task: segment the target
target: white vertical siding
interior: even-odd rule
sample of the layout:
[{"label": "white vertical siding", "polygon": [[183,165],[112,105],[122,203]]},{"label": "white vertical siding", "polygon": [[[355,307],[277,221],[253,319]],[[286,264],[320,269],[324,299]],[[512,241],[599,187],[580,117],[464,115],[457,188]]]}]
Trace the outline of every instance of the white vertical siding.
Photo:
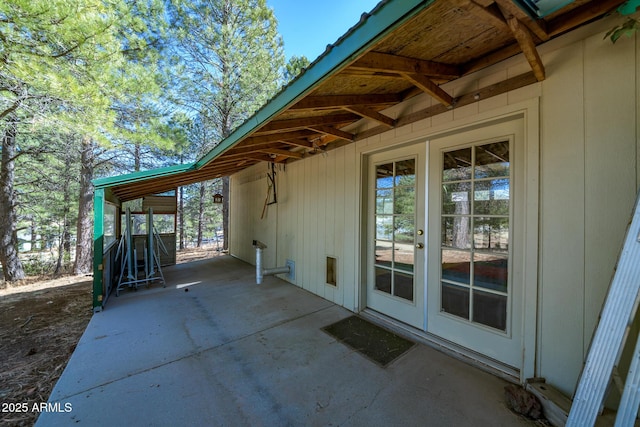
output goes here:
[{"label": "white vertical siding", "polygon": [[[351,144],[324,154],[317,154],[303,161],[294,162],[277,172],[278,204],[269,206],[264,219],[259,220],[267,190],[266,165],[258,165],[237,174],[232,178],[231,253],[235,256],[251,263],[255,263],[255,256],[250,245],[253,239],[261,240],[269,246],[264,255],[268,266],[282,265],[289,258],[296,263],[295,284],[350,309],[356,309],[356,289],[358,245],[358,201],[359,181],[356,170],[357,159],[355,145]],[[326,284],[326,256],[338,258],[337,287]]]},{"label": "white vertical siding", "polygon": [[343,299],[343,305],[347,308],[353,310],[361,308],[358,299],[359,294],[358,289],[360,285],[359,262],[360,253],[359,229],[360,225],[358,212],[360,207],[360,197],[359,193],[360,181],[360,160],[356,153],[355,143],[340,148],[340,154],[344,159],[344,203],[339,211],[338,220],[343,223],[342,228],[343,233],[337,235],[338,241],[342,241],[342,245],[338,249],[337,254],[343,262],[338,263],[342,276],[339,283],[342,289]]},{"label": "white vertical siding", "polygon": [[598,33],[544,56],[548,78],[542,83],[541,112],[541,213],[539,341],[538,358],[540,375],[548,378],[567,394],[573,393],[609,285],[636,195],[638,169],[636,131],[637,99],[636,94],[636,40],[621,40],[614,46]]},{"label": "white vertical siding", "polygon": [[[635,193],[636,163],[635,128],[629,124],[635,122],[637,98],[633,96],[635,89],[635,44],[633,40],[623,39],[615,45],[599,37],[593,37],[585,41],[585,82],[584,86],[585,114],[585,313],[599,313],[607,290],[601,283],[609,283],[613,274],[613,268],[599,268],[600,264],[614,267],[634,202],[630,195]],[[585,346],[590,342],[597,318],[592,316],[585,316]]]},{"label": "white vertical siding", "polygon": [[[539,154],[540,171],[527,171],[527,177],[539,178],[538,297],[536,337],[526,337],[536,341],[536,373],[569,395],[573,392],[609,284],[640,180],[640,152],[639,105],[640,58],[636,39],[621,39],[614,46],[602,36],[615,22],[609,20],[554,41],[540,49],[548,75],[544,81],[412,124],[383,134],[290,164],[278,176],[279,204],[269,208],[267,219],[259,220],[267,188],[266,165],[258,165],[234,176],[232,182],[232,215],[231,246],[233,254],[250,262],[255,261],[252,249],[247,247],[255,237],[268,244],[267,256],[275,257],[276,237],[278,266],[287,258],[296,261],[295,284],[353,310],[361,310],[360,301],[362,241],[360,225],[362,154],[371,150],[427,138],[431,135],[472,123],[475,117],[484,117],[523,102],[539,98],[539,129],[527,135],[539,137]],[[489,85],[528,71],[528,64],[520,56],[444,87],[451,93],[458,94]],[[429,97],[417,97],[386,112],[393,117],[430,106]],[[334,288],[325,283],[325,256],[338,258],[338,286]],[[266,258],[274,265],[277,259]]]},{"label": "white vertical siding", "polygon": [[[571,384],[581,370],[583,341],[584,267],[584,129],[582,96],[583,68],[581,62],[582,54],[579,49],[569,49],[546,56],[547,78],[543,83],[541,103],[540,190],[541,194],[540,209],[541,233],[540,278],[539,343],[538,360],[541,372],[552,376],[556,383]],[[562,365],[556,362],[562,360]]]},{"label": "white vertical siding", "polygon": [[266,177],[267,165],[263,164],[249,170],[245,173],[231,178],[231,186],[233,190],[230,196],[230,252],[236,256],[251,263],[255,263],[255,251],[252,245],[253,240],[259,240],[268,245],[268,249],[265,253],[264,258],[265,266],[275,266],[277,222],[277,215],[274,209],[267,208],[264,218],[261,217],[267,192],[267,181]]}]

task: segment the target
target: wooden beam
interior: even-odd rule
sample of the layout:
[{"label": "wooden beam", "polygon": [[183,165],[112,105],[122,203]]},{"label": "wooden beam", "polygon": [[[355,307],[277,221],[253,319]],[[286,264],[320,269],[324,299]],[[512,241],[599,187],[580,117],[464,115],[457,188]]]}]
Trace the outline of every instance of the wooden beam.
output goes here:
[{"label": "wooden beam", "polygon": [[465,75],[479,70],[521,53],[521,49],[518,43],[515,41],[507,47],[500,49],[481,57],[476,60],[469,62],[464,65],[464,69]]},{"label": "wooden beam", "polygon": [[329,126],[315,126],[307,128],[320,133],[334,136],[351,141],[355,140],[354,139],[354,134]]},{"label": "wooden beam", "polygon": [[273,148],[269,148],[271,149],[260,150],[260,152],[270,154],[300,159],[303,158],[303,153],[299,152],[294,152],[292,151]]},{"label": "wooden beam", "polygon": [[[532,71],[483,88],[466,93],[456,98],[456,108],[462,107],[468,105],[532,84],[538,82]],[[397,118],[397,126],[403,126],[447,112],[448,108],[441,104],[436,104],[432,106]],[[356,134],[356,142],[379,134],[388,131],[388,128],[384,126],[378,126]]]},{"label": "wooden beam", "polygon": [[421,74],[426,76],[448,80],[454,79],[461,76],[458,66],[447,64],[394,55],[386,53],[376,52],[369,52],[364,57],[359,59],[350,65],[347,69],[358,70],[364,70],[387,73],[404,73]]},{"label": "wooden beam", "polygon": [[252,137],[247,138],[238,145],[238,147],[244,147],[259,143],[265,143],[281,141],[290,139],[303,138],[313,135],[313,132],[303,130],[299,131],[285,132],[280,133],[268,134]]},{"label": "wooden beam", "polygon": [[550,39],[546,29],[546,24],[544,20],[534,20],[525,12],[511,0],[494,0],[499,7],[503,15],[507,20],[513,16],[529,28],[532,33],[542,41],[546,41]]},{"label": "wooden beam", "polygon": [[508,26],[500,12],[490,8],[486,8],[472,0],[448,0],[453,4],[460,9],[472,14],[481,20],[496,28],[504,31],[508,30]]},{"label": "wooden beam", "polygon": [[343,114],[334,114],[282,120],[275,120],[267,124],[254,133],[254,135],[259,135],[268,132],[287,130],[298,130],[308,128],[309,126],[326,125],[332,125],[353,122],[360,119],[360,116],[350,113],[345,113]]},{"label": "wooden beam", "polygon": [[364,106],[352,106],[343,108],[347,110],[359,115],[364,118],[368,118],[379,122],[387,127],[392,128],[395,126],[395,120],[376,111],[368,107]]},{"label": "wooden beam", "polygon": [[538,81],[543,81],[545,78],[545,70],[541,59],[538,53],[530,32],[515,16],[508,19],[509,27],[513,33],[533,71]]},{"label": "wooden beam", "polygon": [[448,107],[452,107],[454,100],[450,95],[427,77],[419,74],[403,74],[403,77],[416,86],[439,101],[439,102]]},{"label": "wooden beam", "polygon": [[377,71],[373,69],[363,68],[355,68],[347,67],[340,72],[339,75],[344,76],[351,76],[366,77],[379,78],[398,79],[403,78],[395,72],[387,72]]},{"label": "wooden beam", "polygon": [[250,145],[238,146],[232,148],[228,150],[219,157],[223,157],[239,155],[257,151],[259,150],[273,148],[277,148],[281,145],[279,141],[269,141],[271,142],[259,143],[255,143]]},{"label": "wooden beam", "polygon": [[309,149],[313,148],[313,143],[307,140],[301,139],[290,139],[292,140],[287,140],[279,141],[287,145]]},{"label": "wooden beam", "polygon": [[261,155],[257,153],[255,155],[251,155],[247,157],[250,158],[254,160],[261,161],[277,163],[284,163],[285,161],[286,160],[281,157],[275,156],[277,157],[273,158],[268,154],[262,155]]},{"label": "wooden beam", "polygon": [[394,104],[402,101],[397,94],[367,94],[365,95],[337,95],[315,96],[308,96],[289,108],[289,110],[311,109],[330,108],[339,108],[344,106],[359,105],[390,104]]}]

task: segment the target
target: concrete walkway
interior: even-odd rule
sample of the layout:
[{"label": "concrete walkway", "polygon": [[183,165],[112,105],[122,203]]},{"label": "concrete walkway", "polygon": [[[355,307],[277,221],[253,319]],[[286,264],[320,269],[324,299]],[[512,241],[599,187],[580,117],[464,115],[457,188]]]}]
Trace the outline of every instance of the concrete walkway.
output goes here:
[{"label": "concrete walkway", "polygon": [[382,368],[340,343],[320,329],[353,313],[276,278],[268,277],[261,286],[254,285],[254,267],[227,256],[164,269],[167,288],[157,285],[111,298],[104,311],[93,316],[69,363],[51,395],[50,402],[59,404],[60,412],[41,413],[36,425],[181,426],[504,426],[534,425],[507,410],[503,396],[504,381],[423,345],[417,345],[387,367]]}]

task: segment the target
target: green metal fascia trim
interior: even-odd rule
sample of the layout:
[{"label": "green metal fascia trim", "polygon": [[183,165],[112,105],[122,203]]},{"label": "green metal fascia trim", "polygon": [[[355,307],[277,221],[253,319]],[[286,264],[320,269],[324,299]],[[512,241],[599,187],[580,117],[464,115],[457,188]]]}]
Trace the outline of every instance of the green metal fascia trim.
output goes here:
[{"label": "green metal fascia trim", "polygon": [[433,3],[436,0],[393,0],[380,3],[366,20],[358,24],[349,31],[311,65],[303,74],[284,89],[250,118],[207,154],[194,164],[195,169],[199,169],[236,144],[259,127],[294,103],[301,97],[313,90],[322,82],[391,31]]},{"label": "green metal fascia trim", "polygon": [[101,310],[103,298],[103,250],[104,228],[104,211],[105,193],[104,189],[97,189],[94,193],[94,222],[93,245],[93,272],[92,305],[94,312]]},{"label": "green metal fascia trim", "polygon": [[190,170],[194,169],[195,163],[189,163],[191,164],[178,165],[127,174],[110,177],[94,179],[92,182],[95,188],[102,188],[138,182],[161,176],[167,176],[189,171]]}]

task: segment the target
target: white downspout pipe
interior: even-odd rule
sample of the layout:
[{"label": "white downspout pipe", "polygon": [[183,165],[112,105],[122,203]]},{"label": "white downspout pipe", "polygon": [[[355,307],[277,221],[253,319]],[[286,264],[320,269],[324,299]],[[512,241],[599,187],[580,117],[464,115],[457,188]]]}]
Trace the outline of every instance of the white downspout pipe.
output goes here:
[{"label": "white downspout pipe", "polygon": [[264,269],[262,266],[262,251],[267,248],[267,245],[259,241],[253,240],[253,245],[256,249],[256,282],[259,286],[262,282],[265,275],[274,275],[279,274],[290,273],[290,267],[288,266],[279,267],[268,269]]}]

